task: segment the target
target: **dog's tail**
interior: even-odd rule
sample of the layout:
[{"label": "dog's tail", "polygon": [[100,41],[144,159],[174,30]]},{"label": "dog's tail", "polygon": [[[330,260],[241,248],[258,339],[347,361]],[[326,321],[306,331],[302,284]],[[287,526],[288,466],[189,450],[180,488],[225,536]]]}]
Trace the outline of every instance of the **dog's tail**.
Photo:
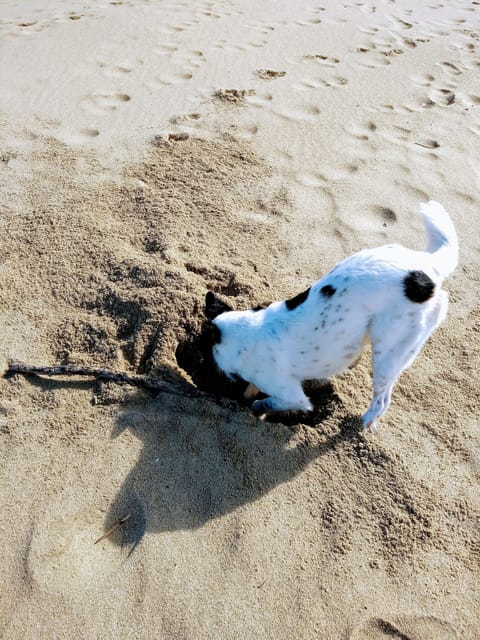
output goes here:
[{"label": "dog's tail", "polygon": [[433,266],[442,281],[455,270],[458,263],[458,238],[453,224],[449,215],[442,205],[434,201],[430,201],[427,203],[422,203],[420,207],[427,235],[427,245],[425,251],[432,254]]}]

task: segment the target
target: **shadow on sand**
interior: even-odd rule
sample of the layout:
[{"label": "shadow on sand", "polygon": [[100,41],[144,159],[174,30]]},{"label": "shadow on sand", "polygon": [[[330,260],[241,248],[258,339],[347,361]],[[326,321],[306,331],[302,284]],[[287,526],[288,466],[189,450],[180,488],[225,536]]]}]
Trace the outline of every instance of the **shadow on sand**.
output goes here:
[{"label": "shadow on sand", "polygon": [[144,443],[140,457],[126,478],[107,514],[104,526],[105,532],[128,513],[130,518],[110,538],[112,542],[125,547],[129,555],[140,542],[146,531],[155,532],[194,529],[259,498],[276,486],[290,480],[301,472],[316,458],[348,441],[362,438],[360,418],[346,417],[340,401],[330,384],[309,394],[317,407],[307,420],[303,415],[278,416],[276,423],[259,420],[246,408],[231,400],[209,396],[182,381],[178,384],[186,393],[161,394],[154,400],[130,405],[120,414],[113,438],[128,428]]}]

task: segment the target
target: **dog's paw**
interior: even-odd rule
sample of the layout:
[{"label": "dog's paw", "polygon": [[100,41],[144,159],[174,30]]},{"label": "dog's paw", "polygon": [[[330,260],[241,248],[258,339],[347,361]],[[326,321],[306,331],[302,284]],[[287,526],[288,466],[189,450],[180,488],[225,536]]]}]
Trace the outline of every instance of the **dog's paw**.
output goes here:
[{"label": "dog's paw", "polygon": [[266,412],[271,411],[271,407],[269,403],[267,399],[256,400],[252,403],[251,408],[255,416],[259,417],[265,414]]},{"label": "dog's paw", "polygon": [[367,411],[362,417],[363,430],[365,431],[369,431],[373,432],[377,429],[377,424],[376,417],[372,415],[372,411]]}]

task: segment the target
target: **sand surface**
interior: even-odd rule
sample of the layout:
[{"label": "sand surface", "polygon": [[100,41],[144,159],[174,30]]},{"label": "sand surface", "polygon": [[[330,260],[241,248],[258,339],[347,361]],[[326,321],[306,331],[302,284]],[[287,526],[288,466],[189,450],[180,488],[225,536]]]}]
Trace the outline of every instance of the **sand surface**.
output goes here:
[{"label": "sand surface", "polygon": [[[131,1],[20,0],[0,3],[0,356],[3,369],[9,357],[37,364],[69,363],[102,366],[167,380],[176,393],[153,393],[110,383],[15,376],[0,379],[1,636],[9,639],[68,638],[404,640],[477,640],[480,636],[480,448],[478,374],[480,363],[479,263],[480,243],[480,3],[475,1],[237,0]],[[421,249],[424,237],[417,204],[433,197],[450,211],[460,238],[461,262],[448,283],[450,314],[395,389],[393,403],[375,434],[361,434],[358,419],[370,402],[371,378],[368,352],[347,374],[312,392],[317,406],[312,416],[262,422],[240,403],[207,395],[213,384],[195,371],[195,337],[200,328],[205,291],[212,288],[237,308],[298,294],[351,251],[394,241]],[[94,544],[116,521],[130,517],[111,537]]]}]

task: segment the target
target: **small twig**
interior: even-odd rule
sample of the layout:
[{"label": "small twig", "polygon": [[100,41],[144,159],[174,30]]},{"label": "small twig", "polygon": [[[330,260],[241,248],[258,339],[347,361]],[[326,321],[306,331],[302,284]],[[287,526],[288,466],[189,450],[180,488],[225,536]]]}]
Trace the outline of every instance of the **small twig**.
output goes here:
[{"label": "small twig", "polygon": [[126,522],[130,519],[131,515],[132,514],[127,514],[127,515],[121,518],[106,532],[99,538],[96,540],[94,544],[96,544],[102,541],[113,534],[115,532]]}]

